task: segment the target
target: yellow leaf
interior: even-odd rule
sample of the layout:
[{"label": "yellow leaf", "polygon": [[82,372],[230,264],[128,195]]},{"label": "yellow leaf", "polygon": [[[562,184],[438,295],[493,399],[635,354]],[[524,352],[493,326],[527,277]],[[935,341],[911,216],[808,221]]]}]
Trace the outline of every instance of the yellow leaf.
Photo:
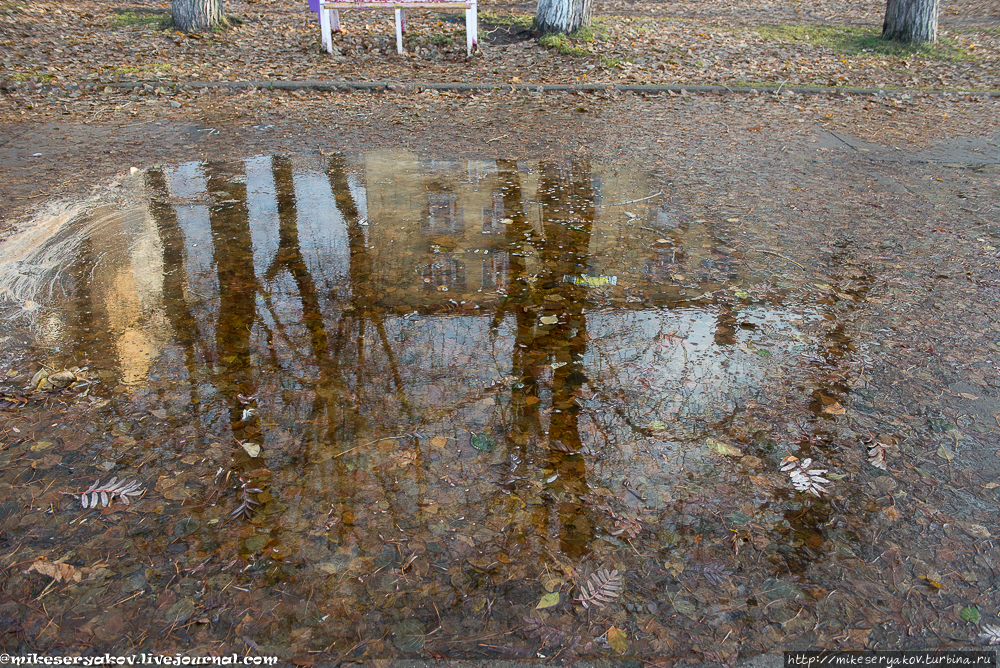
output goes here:
[{"label": "yellow leaf", "polygon": [[553,592],[558,591],[562,584],[564,583],[564,579],[560,577],[552,575],[547,575],[542,578],[542,582],[543,586],[547,592]]},{"label": "yellow leaf", "polygon": [[437,436],[431,439],[431,445],[436,448],[444,448],[447,444],[447,438],[443,436]]},{"label": "yellow leaf", "polygon": [[607,633],[607,638],[612,648],[619,654],[624,654],[628,651],[629,645],[626,633],[623,631],[615,627],[610,627]]}]

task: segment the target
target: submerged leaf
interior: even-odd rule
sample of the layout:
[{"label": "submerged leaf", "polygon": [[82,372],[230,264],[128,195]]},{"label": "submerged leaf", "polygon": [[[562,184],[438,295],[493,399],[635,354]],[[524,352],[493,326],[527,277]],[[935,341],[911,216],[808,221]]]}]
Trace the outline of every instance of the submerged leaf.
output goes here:
[{"label": "submerged leaf", "polygon": [[[145,491],[139,482],[125,479],[118,481],[117,477],[112,477],[107,483],[102,485],[99,478],[89,488],[78,495],[82,508],[86,509],[100,506],[107,507],[117,499],[125,505],[131,505],[127,496],[139,496]],[[62,492],[76,497],[77,493]]]},{"label": "submerged leaf", "polygon": [[622,575],[616,569],[609,572],[606,568],[594,573],[579,587],[580,595],[575,600],[579,601],[585,608],[589,608],[591,603],[603,609],[605,603],[611,603],[621,595],[623,587]]},{"label": "submerged leaf", "polygon": [[260,454],[261,450],[261,446],[258,444],[250,442],[239,442],[242,447],[250,457],[255,458]]},{"label": "submerged leaf", "polygon": [[884,445],[880,444],[877,444],[868,450],[868,460],[871,465],[882,470],[887,470],[886,455],[886,449]]},{"label": "submerged leaf", "polygon": [[398,649],[403,652],[418,652],[423,649],[425,642],[425,628],[423,624],[417,620],[411,619],[399,623],[394,627],[393,632],[394,637],[393,642]]},{"label": "submerged leaf", "polygon": [[496,444],[493,438],[489,434],[483,433],[475,433],[471,439],[471,445],[478,450],[486,452],[492,451]]},{"label": "submerged leaf", "polygon": [[975,606],[969,606],[962,609],[959,614],[960,618],[967,622],[976,623],[980,620],[980,614],[978,610]]},{"label": "submerged leaf", "polygon": [[822,475],[827,473],[827,469],[810,469],[812,458],[807,458],[801,461],[792,454],[782,458],[780,470],[787,473],[791,479],[793,486],[800,491],[804,491],[819,497],[827,491],[826,486],[832,483]]},{"label": "submerged leaf", "polygon": [[725,456],[742,457],[743,453],[739,448],[724,442],[711,438],[706,438],[705,443],[710,449],[718,454]]},{"label": "submerged leaf", "polygon": [[978,637],[989,642],[989,644],[1000,644],[1000,626],[994,625],[984,625],[981,632]]},{"label": "submerged leaf", "polygon": [[628,651],[629,645],[626,633],[622,630],[615,627],[610,627],[607,633],[607,638],[613,650],[619,654],[624,654]]},{"label": "submerged leaf", "polygon": [[557,591],[549,593],[542,596],[539,602],[536,606],[536,609],[543,609],[557,605],[560,601],[560,593]]}]

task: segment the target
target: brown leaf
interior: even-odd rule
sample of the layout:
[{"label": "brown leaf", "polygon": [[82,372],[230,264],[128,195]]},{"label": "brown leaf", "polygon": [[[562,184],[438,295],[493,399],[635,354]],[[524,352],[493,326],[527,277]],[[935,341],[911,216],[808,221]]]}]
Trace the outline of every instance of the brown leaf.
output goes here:
[{"label": "brown leaf", "polygon": [[56,563],[40,560],[33,563],[27,570],[27,572],[34,571],[53,578],[57,582],[66,582],[71,581],[78,582],[82,580],[82,574],[77,571],[72,565],[63,563]]},{"label": "brown leaf", "polygon": [[882,509],[882,513],[885,517],[891,521],[896,521],[902,518],[902,513],[894,506],[889,506]]}]

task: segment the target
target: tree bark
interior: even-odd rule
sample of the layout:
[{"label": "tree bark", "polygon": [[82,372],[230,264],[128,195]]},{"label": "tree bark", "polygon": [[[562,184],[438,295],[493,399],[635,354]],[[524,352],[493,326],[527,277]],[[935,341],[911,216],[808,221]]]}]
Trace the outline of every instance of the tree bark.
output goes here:
[{"label": "tree bark", "polygon": [[882,35],[883,40],[900,42],[905,44],[916,43],[936,43],[939,4],[939,0],[887,0],[886,10]]},{"label": "tree bark", "polygon": [[186,32],[197,32],[208,31],[217,26],[227,24],[223,11],[222,0],[172,0],[171,10],[174,26],[179,30]]},{"label": "tree bark", "polygon": [[535,23],[535,28],[545,33],[572,33],[590,24],[592,0],[538,0]]}]

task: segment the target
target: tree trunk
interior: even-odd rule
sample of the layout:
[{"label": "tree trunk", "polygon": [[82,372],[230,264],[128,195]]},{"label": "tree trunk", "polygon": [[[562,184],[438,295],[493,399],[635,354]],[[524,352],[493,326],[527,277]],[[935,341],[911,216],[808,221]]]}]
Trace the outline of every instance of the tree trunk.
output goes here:
[{"label": "tree trunk", "polygon": [[590,24],[592,0],[538,0],[535,23],[535,28],[545,33],[572,33]]},{"label": "tree trunk", "polygon": [[882,35],[883,40],[897,41],[905,44],[914,43],[932,43],[936,42],[939,0],[887,0],[886,10]]},{"label": "tree trunk", "polygon": [[186,32],[197,32],[208,31],[217,26],[227,24],[223,11],[222,0],[172,0],[171,10],[174,26],[179,30]]}]

